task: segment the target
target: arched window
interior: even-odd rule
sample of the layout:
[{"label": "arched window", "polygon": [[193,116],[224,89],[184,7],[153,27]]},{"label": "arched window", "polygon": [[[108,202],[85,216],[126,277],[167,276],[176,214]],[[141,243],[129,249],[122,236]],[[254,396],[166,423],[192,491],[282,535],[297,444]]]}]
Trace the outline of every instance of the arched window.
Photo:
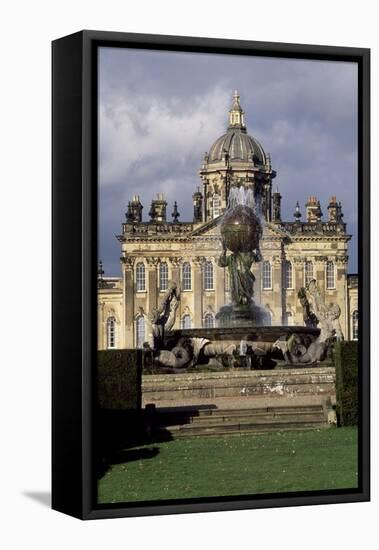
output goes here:
[{"label": "arched window", "polygon": [[204,265],[204,289],[207,290],[213,290],[214,288],[213,273],[213,265],[211,261],[206,261]]},{"label": "arched window", "polygon": [[137,292],[141,292],[145,291],[145,267],[144,263],[140,262],[136,264],[136,288]]},{"label": "arched window", "polygon": [[314,278],[313,275],[313,263],[310,261],[305,261],[304,268],[304,282],[305,286],[308,285],[310,281]]},{"label": "arched window", "polygon": [[145,321],[144,317],[141,315],[136,318],[136,347],[138,348],[142,348],[145,341]]},{"label": "arched window", "polygon": [[213,328],[214,326],[214,318],[213,314],[209,313],[207,313],[204,318],[204,328]]},{"label": "arched window", "polygon": [[192,286],[191,266],[189,262],[185,262],[182,267],[182,280],[183,290],[191,290]]},{"label": "arched window", "polygon": [[114,317],[109,317],[107,320],[107,349],[109,349],[116,348],[116,321]]},{"label": "arched window", "polygon": [[355,310],[352,315],[352,339],[354,340],[358,340],[359,331],[358,318],[358,310]]},{"label": "arched window", "polygon": [[284,325],[286,326],[293,326],[294,322],[292,313],[288,311],[286,312],[285,313]]},{"label": "arched window", "polygon": [[189,314],[186,314],[182,317],[181,322],[181,328],[184,329],[190,329],[192,325],[191,318]]},{"label": "arched window", "polygon": [[326,285],[327,289],[334,289],[335,287],[335,266],[333,261],[328,261],[326,265]]},{"label": "arched window", "polygon": [[168,288],[168,267],[167,263],[164,262],[159,264],[159,290],[162,291],[166,291]]},{"label": "arched window", "polygon": [[271,265],[269,261],[264,261],[262,266],[263,274],[262,279],[263,289],[271,289],[272,287],[272,272]]},{"label": "arched window", "polygon": [[293,287],[293,273],[292,264],[291,262],[287,260],[284,265],[284,288],[287,289],[292,289]]},{"label": "arched window", "polygon": [[218,194],[216,193],[214,193],[212,199],[213,218],[217,218],[221,214],[220,207],[220,198]]}]

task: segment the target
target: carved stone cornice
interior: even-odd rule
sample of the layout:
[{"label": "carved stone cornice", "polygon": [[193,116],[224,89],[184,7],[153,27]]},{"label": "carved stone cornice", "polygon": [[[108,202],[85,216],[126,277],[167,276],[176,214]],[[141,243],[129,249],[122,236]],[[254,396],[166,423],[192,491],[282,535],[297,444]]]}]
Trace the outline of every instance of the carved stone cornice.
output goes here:
[{"label": "carved stone cornice", "polygon": [[130,256],[122,256],[120,259],[121,263],[125,266],[125,270],[126,269],[132,270],[134,266],[135,262],[135,258]]},{"label": "carved stone cornice", "polygon": [[299,264],[303,265],[305,261],[305,258],[302,256],[295,256],[291,258],[291,260],[294,264],[301,265]]},{"label": "carved stone cornice", "polygon": [[171,265],[171,266],[175,268],[180,266],[182,262],[182,258],[178,257],[172,256],[168,258]]},{"label": "carved stone cornice", "polygon": [[318,263],[325,263],[329,260],[328,256],[323,255],[319,255],[314,257],[314,261]]},{"label": "carved stone cornice", "polygon": [[282,259],[281,256],[275,255],[277,256],[273,256],[272,259],[271,264],[272,262],[272,266],[276,268],[281,267],[282,263]]},{"label": "carved stone cornice", "polygon": [[346,255],[335,256],[335,262],[340,265],[346,265],[348,262],[349,257],[350,256]]},{"label": "carved stone cornice", "polygon": [[108,305],[104,305],[103,308],[103,321],[105,322],[109,319],[107,318],[113,317],[118,325],[122,324],[121,323],[120,319],[115,310],[112,306]]},{"label": "carved stone cornice", "polygon": [[156,268],[160,260],[159,257],[152,257],[147,256],[146,259],[147,264],[150,269]]},{"label": "carved stone cornice", "polygon": [[198,268],[204,266],[202,265],[206,262],[206,258],[202,256],[197,256],[192,259],[192,260],[193,265]]}]

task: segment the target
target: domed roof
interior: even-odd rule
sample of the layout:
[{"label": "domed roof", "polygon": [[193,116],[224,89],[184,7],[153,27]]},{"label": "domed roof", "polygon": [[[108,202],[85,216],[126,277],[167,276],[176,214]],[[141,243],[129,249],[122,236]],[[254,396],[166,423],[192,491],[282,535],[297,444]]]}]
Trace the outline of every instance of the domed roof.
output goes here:
[{"label": "domed roof", "polygon": [[218,162],[222,160],[226,152],[229,156],[229,161],[252,162],[255,164],[266,164],[266,155],[260,143],[253,137],[247,134],[246,127],[244,123],[244,112],[241,107],[240,102],[240,97],[237,90],[234,92],[232,106],[229,112],[229,124],[227,132],[216,140],[210,149],[208,156],[208,163]]},{"label": "domed roof", "polygon": [[226,134],[223,135],[216,140],[210,149],[208,157],[208,162],[217,162],[222,160],[223,155],[227,152],[229,156],[229,161],[253,162],[256,164],[265,164],[266,158],[263,148],[257,140],[249,135],[241,129],[235,129],[229,128]]}]

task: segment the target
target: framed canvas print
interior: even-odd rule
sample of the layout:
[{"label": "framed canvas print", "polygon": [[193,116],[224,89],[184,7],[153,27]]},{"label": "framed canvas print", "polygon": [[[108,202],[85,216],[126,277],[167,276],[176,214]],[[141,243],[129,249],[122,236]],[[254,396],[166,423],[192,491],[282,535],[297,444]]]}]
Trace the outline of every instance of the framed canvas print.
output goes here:
[{"label": "framed canvas print", "polygon": [[369,49],[84,31],[53,41],[53,508],[83,519],[362,501],[369,500],[369,168]]}]

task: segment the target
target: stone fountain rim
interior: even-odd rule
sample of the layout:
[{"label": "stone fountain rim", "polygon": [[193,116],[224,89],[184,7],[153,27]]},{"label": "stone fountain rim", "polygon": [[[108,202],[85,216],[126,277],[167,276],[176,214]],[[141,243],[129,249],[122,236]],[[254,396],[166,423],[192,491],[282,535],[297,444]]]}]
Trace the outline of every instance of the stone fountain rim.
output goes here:
[{"label": "stone fountain rim", "polygon": [[179,329],[175,329],[166,336],[185,337],[191,338],[200,337],[205,338],[226,336],[228,340],[239,336],[240,335],[244,335],[244,339],[250,339],[256,335],[272,335],[276,340],[281,336],[292,334],[306,334],[317,337],[320,333],[320,329],[311,327],[299,326],[255,326],[249,327],[245,326],[237,327],[225,327],[203,328]]}]

